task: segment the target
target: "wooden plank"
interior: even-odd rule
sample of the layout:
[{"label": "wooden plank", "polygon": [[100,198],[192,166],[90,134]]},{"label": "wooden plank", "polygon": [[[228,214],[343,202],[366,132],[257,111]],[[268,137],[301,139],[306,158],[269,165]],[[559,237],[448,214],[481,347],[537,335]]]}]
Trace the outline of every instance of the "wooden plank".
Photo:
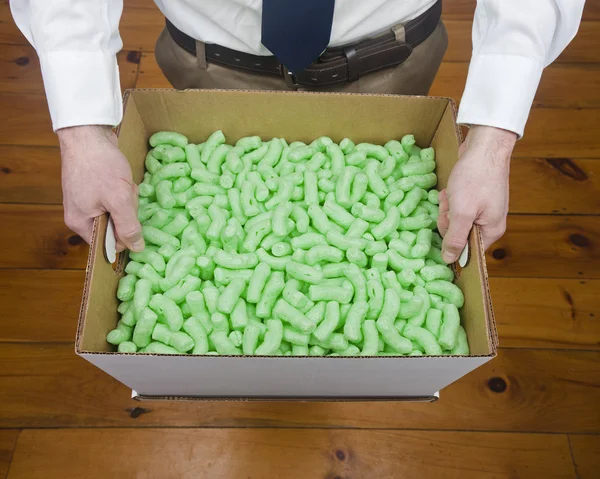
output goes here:
[{"label": "wooden plank", "polygon": [[154,51],[155,44],[158,37],[161,32],[165,27],[165,18],[150,0],[146,2],[150,8],[133,8],[126,4],[120,24],[120,32],[125,49],[150,52]]},{"label": "wooden plank", "polygon": [[56,136],[53,132],[46,99],[44,94],[15,94],[3,92],[0,95],[0,103],[8,114],[0,135],[0,145],[11,145],[59,146]]},{"label": "wooden plank", "polygon": [[[9,479],[49,479],[69,477],[103,478],[111,477],[210,478],[234,478],[261,479],[274,476],[301,479],[311,477],[339,478],[346,477],[375,478],[416,477],[492,479],[505,478],[575,478],[567,437],[563,435],[507,434],[427,431],[385,431],[268,429],[187,429],[35,430],[23,431],[19,439]],[[135,443],[135,454],[130,453]]]},{"label": "wooden plank", "polygon": [[29,203],[62,204],[60,153],[58,147],[0,146],[0,202],[15,203]]},{"label": "wooden plank", "polygon": [[513,158],[511,163],[510,182],[510,199],[509,212],[514,213],[565,214],[600,214],[600,162],[592,159],[545,158]]},{"label": "wooden plank", "polygon": [[572,453],[578,479],[592,479],[597,478],[600,470],[600,436],[596,435],[571,435],[569,438]]},{"label": "wooden plank", "polygon": [[32,341],[47,342],[69,342],[74,341],[84,281],[84,270],[0,270],[0,302],[3,306],[3,316],[7,319],[0,330],[0,341],[28,342]]},{"label": "wooden plank", "polygon": [[580,110],[570,109],[540,108],[532,110],[525,130],[524,137],[518,142],[514,151],[514,156],[533,157],[568,158],[591,158],[600,157],[600,137],[593,132],[600,131],[600,109],[584,109]]},{"label": "wooden plank", "polygon": [[595,280],[520,278],[490,278],[491,290],[501,347],[548,348],[600,349],[600,323],[598,319],[600,312],[600,299],[597,294],[600,289],[600,281]]},{"label": "wooden plank", "polygon": [[[443,4],[443,19],[447,18],[469,20],[473,18],[474,13],[477,0],[452,0]],[[588,0],[585,4],[583,12],[583,20],[600,20],[600,1],[596,0]]]},{"label": "wooden plank", "polygon": [[[35,51],[32,46],[19,46],[5,45],[0,51],[0,63],[2,67],[0,71],[0,92],[21,93],[44,93],[44,90],[40,68],[39,60]],[[122,91],[128,88],[134,88],[140,57],[140,52],[123,50],[116,56],[119,64]]]},{"label": "wooden plank", "polygon": [[[581,349],[595,350],[600,349],[600,326],[597,320],[600,303],[597,293],[600,289],[600,281],[594,280],[518,278],[491,278],[491,286],[501,346],[511,348],[519,347],[536,348]],[[69,342],[74,340],[84,278],[84,271],[46,270],[0,270],[0,303],[5,306],[4,315],[12,320],[6,322],[0,330],[0,341],[11,342]]]},{"label": "wooden plank", "polygon": [[124,0],[124,9],[145,9],[160,12],[153,0]]},{"label": "wooden plank", "polygon": [[0,478],[3,479],[7,477],[13,453],[19,434],[19,430],[0,430]]},{"label": "wooden plank", "polygon": [[0,44],[11,44],[26,45],[28,42],[18,29],[13,20],[8,2],[4,1],[0,3]]},{"label": "wooden plank", "polygon": [[595,433],[600,431],[600,411],[597,407],[600,396],[600,352],[507,349],[500,351],[498,357],[443,390],[437,404],[388,402],[375,403],[239,402],[138,402],[131,399],[131,390],[74,354],[72,344],[2,343],[0,349],[0,427],[14,428],[27,427],[121,426],[136,427],[161,426],[223,427],[318,427],[387,428],[498,431],[579,432]]},{"label": "wooden plank", "polygon": [[[600,91],[600,69],[597,65],[579,64],[556,64],[548,67],[544,72],[533,103],[533,107],[578,108],[600,108],[600,98],[595,92]],[[467,62],[443,62],[429,94],[435,96],[451,97],[459,103],[465,86],[469,66]],[[578,88],[565,88],[565,85],[573,85],[578,84]]]},{"label": "wooden plank", "polygon": [[488,270],[491,276],[520,277],[600,278],[600,248],[596,241],[600,236],[600,222],[595,216],[547,216],[525,215],[509,215],[506,235],[489,248],[487,255]]},{"label": "wooden plank", "polygon": [[448,46],[443,58],[444,62],[466,62],[470,61],[472,53],[472,20],[465,21],[444,19],[443,22],[446,28],[448,35]]},{"label": "wooden plank", "polygon": [[88,248],[84,241],[72,232],[64,225],[62,206],[0,204],[0,221],[3,233],[0,237],[0,268],[84,268],[86,263]]},{"label": "wooden plank", "polygon": [[600,62],[600,22],[585,21],[580,24],[578,32],[576,36],[556,60],[556,62],[592,62],[596,63]]},{"label": "wooden plank", "polygon": [[143,53],[140,62],[140,68],[136,85],[137,88],[171,88],[171,85],[163,74],[155,59],[154,53]]},{"label": "wooden plank", "polygon": [[[600,91],[600,69],[599,65],[579,64],[557,64],[549,67],[544,70],[539,87],[533,102],[533,107],[583,108],[600,108],[600,98],[594,92]],[[577,88],[570,88],[569,85],[577,85]]]}]

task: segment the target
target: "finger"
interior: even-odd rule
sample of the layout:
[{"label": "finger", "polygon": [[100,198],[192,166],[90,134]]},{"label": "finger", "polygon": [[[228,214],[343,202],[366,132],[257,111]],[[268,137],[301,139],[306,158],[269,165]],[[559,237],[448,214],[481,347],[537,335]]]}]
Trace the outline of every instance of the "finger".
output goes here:
[{"label": "finger", "polygon": [[482,237],[484,246],[484,250],[487,250],[489,247],[503,236],[506,230],[506,217],[505,219],[496,225],[492,226],[486,226],[482,228]]},{"label": "finger", "polygon": [[449,226],[449,220],[448,211],[447,211],[443,213],[439,212],[437,223],[440,234],[443,238],[445,236],[448,230]]},{"label": "finger", "polygon": [[447,196],[446,189],[442,189],[439,193],[438,195],[438,199],[440,204],[440,208],[442,205],[442,203],[446,203],[447,206]]},{"label": "finger", "polygon": [[442,259],[448,264],[456,261],[467,243],[467,239],[475,218],[475,214],[463,211],[451,211],[448,216],[449,218],[449,224],[448,229],[443,239],[442,250]]},{"label": "finger", "polygon": [[449,206],[445,189],[440,192],[438,197],[439,201],[438,223],[438,229],[441,235],[445,236],[449,225],[448,212]]},{"label": "finger", "polygon": [[137,200],[134,185],[130,185],[128,188],[113,196],[112,201],[108,209],[115,226],[115,234],[118,242],[125,247],[133,251],[143,251],[145,244],[142,235],[142,230],[141,225],[137,217]]},{"label": "finger", "polygon": [[67,227],[74,232],[84,239],[85,242],[89,244],[91,242],[93,227],[93,219],[88,218],[68,213],[65,210],[64,220]]},{"label": "finger", "polygon": [[127,249],[125,245],[121,243],[118,239],[114,238],[116,239],[116,252],[119,253]]}]

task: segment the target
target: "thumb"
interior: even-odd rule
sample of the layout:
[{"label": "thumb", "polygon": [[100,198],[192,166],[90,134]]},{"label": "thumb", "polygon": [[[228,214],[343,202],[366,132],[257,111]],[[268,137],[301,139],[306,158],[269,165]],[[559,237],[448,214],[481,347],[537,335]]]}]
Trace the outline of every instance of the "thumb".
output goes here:
[{"label": "thumb", "polygon": [[442,237],[445,236],[449,226],[449,221],[448,217],[449,207],[448,201],[445,188],[439,194],[439,204],[438,219],[437,223],[438,229]]},{"label": "thumb", "polygon": [[448,215],[449,223],[448,229],[443,239],[442,250],[442,259],[449,264],[455,262],[459,257],[467,242],[467,238],[475,220],[475,215],[468,212],[457,212],[451,211]]},{"label": "thumb", "polygon": [[117,239],[124,246],[130,250],[138,252],[143,250],[145,246],[144,240],[142,236],[142,228],[137,216],[137,198],[133,187],[118,196],[119,200],[112,202],[108,210],[114,222]]}]

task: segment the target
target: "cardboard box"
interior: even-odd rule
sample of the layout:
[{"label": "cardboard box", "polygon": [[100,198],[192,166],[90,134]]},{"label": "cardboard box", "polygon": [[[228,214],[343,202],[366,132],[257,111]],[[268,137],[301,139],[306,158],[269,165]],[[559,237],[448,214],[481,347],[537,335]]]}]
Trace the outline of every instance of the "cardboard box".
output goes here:
[{"label": "cardboard box", "polygon": [[[134,390],[134,396],[145,398],[327,399],[332,400],[384,399],[433,400],[438,391],[496,356],[497,339],[480,232],[475,228],[470,237],[470,260],[458,275],[457,283],[465,293],[466,302],[461,311],[462,322],[467,332],[472,355],[468,357],[274,357],[254,357],[142,355],[117,353],[104,339],[118,320],[116,291],[119,278],[123,275],[125,254],[112,266],[105,258],[103,249],[108,217],[96,218],[88,262],[76,343],[76,353]],[[435,147],[437,154],[438,187],[443,189],[457,157],[460,134],[455,122],[455,109],[452,101],[444,98],[377,95],[243,91],[220,91],[132,90],[125,94],[124,118],[119,130],[119,146],[131,164],[135,183],[142,181],[149,136],[156,131],[171,130],[183,133],[193,142],[201,142],[215,130],[222,129],[230,143],[249,135],[259,135],[264,138],[281,137],[308,142],[322,135],[328,135],[336,142],[347,136],[357,142],[371,142],[380,144],[408,133],[414,134],[418,145]]]}]

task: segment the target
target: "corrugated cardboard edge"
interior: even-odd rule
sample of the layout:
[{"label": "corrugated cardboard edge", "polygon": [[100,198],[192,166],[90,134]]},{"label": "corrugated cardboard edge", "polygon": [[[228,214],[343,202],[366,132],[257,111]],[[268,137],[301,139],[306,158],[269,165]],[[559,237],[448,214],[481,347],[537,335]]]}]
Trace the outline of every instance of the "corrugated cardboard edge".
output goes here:
[{"label": "corrugated cardboard edge", "polygon": [[242,397],[238,398],[234,397],[169,396],[140,395],[136,391],[132,390],[132,399],[139,401],[175,401],[186,402],[191,401],[214,402],[314,402],[410,402],[415,402],[432,403],[439,400],[439,392],[434,393],[432,396],[414,397],[389,397],[384,398],[378,397],[362,397],[342,398],[320,397],[304,397],[300,398],[296,397]]},{"label": "corrugated cardboard edge", "polygon": [[[475,252],[479,267],[479,272],[482,279],[482,291],[485,302],[485,313],[489,336],[491,354],[485,355],[471,355],[467,357],[493,357],[497,356],[498,338],[495,319],[492,305],[486,261],[483,245],[482,237],[479,226],[475,226],[473,230],[478,247]],[[82,301],[80,309],[75,345],[76,354],[82,354],[81,344],[84,324],[87,311],[91,279],[93,275],[93,261],[96,244],[100,240],[104,243],[104,238],[99,239],[99,228],[101,217],[96,217],[93,223],[93,228],[86,268]],[[457,114],[456,103],[452,98],[436,96],[419,96],[366,93],[345,93],[345,95],[356,96],[396,97],[441,99],[449,102],[455,121]],[[178,90],[155,88],[145,89],[128,89],[124,92],[123,101],[123,109],[127,107],[128,102],[132,99],[131,95],[133,91],[167,91],[184,92],[188,91],[221,92],[226,92],[231,90],[215,89],[208,89],[204,90],[196,89]],[[305,92],[258,90],[236,90],[242,92],[299,95],[338,95],[341,93],[331,92]],[[118,254],[116,274],[122,271],[126,256],[125,254]],[[129,353],[109,352],[99,352],[85,351],[86,354],[101,355],[125,355]],[[462,134],[458,125],[456,125],[455,131],[459,144],[463,142]],[[398,356],[390,359],[407,359],[411,357]],[[120,124],[116,130],[116,135],[120,134]],[[454,356],[439,356],[443,357],[456,357]],[[435,131],[439,128],[439,124]]]},{"label": "corrugated cardboard edge", "polygon": [[[489,335],[490,349],[493,357],[497,356],[497,351],[499,344],[496,321],[492,303],[488,272],[487,271],[487,265],[480,225],[474,225],[471,235],[474,235],[477,248],[469,248],[469,256],[467,264],[472,260],[475,253],[481,279],[482,295],[485,301],[485,312]],[[460,127],[456,121],[457,117],[457,112],[456,103],[452,98],[442,97],[434,97],[448,100],[451,107],[454,120],[456,137],[460,145],[464,141]],[[436,131],[439,127],[439,123]]]},{"label": "corrugated cardboard edge", "polygon": [[137,91],[144,92],[173,92],[177,93],[194,92],[231,92],[264,93],[282,95],[300,95],[321,96],[328,95],[337,96],[341,95],[348,96],[362,96],[366,97],[370,96],[381,97],[397,97],[410,99],[415,98],[440,99],[449,101],[455,106],[455,102],[452,98],[440,96],[418,95],[406,95],[379,93],[338,92],[297,91],[281,90],[242,89],[203,89],[193,88],[185,89],[163,88],[130,88],[125,90],[123,95],[124,107],[128,98],[132,93]]},{"label": "corrugated cardboard edge", "polygon": [[93,222],[92,238],[90,244],[86,268],[82,298],[80,309],[75,344],[75,353],[79,355],[81,352],[81,342],[83,334],[84,324],[87,311],[91,279],[93,275],[94,257],[94,251],[96,243],[98,240],[98,235],[100,218],[96,217]]}]

